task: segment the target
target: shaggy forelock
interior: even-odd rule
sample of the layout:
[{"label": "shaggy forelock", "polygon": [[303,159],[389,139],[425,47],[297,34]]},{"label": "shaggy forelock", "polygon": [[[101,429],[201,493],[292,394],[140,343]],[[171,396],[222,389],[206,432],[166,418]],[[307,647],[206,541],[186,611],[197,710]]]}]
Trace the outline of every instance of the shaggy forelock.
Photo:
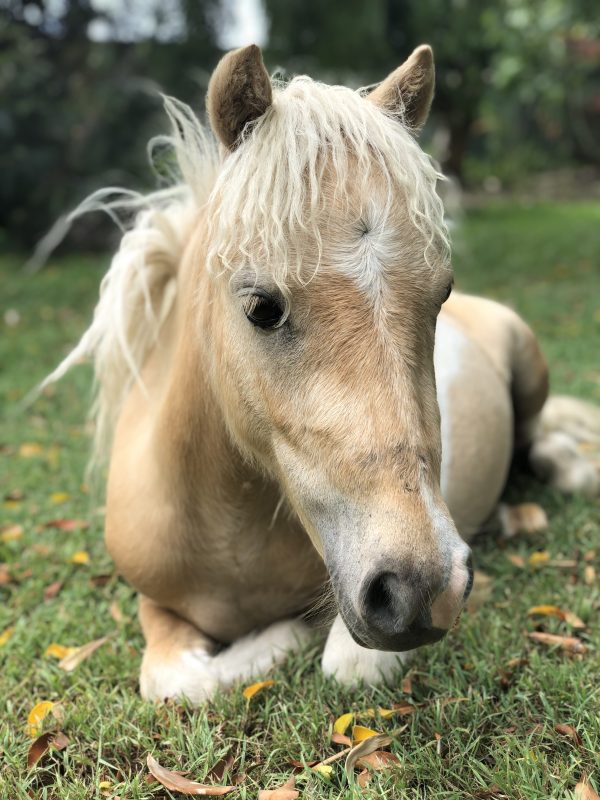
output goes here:
[{"label": "shaggy forelock", "polygon": [[[410,229],[404,235],[418,240],[424,262],[433,268],[447,263],[449,248],[442,203],[436,191],[436,182],[442,177],[406,127],[364,98],[364,93],[316,82],[303,75],[284,85],[276,83],[273,106],[252,126],[248,126],[242,144],[226,158],[209,199],[209,239],[208,268],[213,272],[252,267],[261,272],[267,271],[284,290],[292,274],[304,284],[319,267],[324,249],[329,244],[323,241],[324,220],[333,205],[347,209],[350,195],[364,199],[358,217],[371,218],[374,181],[384,185],[382,206],[377,209],[377,228],[383,232],[390,214],[397,209],[400,196],[405,203]],[[364,273],[355,276],[361,283],[372,270],[372,259],[365,258]]]}]

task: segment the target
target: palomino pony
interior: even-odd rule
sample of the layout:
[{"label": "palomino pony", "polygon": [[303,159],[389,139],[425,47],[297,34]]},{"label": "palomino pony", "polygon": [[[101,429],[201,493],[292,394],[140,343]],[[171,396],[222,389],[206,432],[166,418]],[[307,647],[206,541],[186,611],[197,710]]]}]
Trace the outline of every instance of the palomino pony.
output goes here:
[{"label": "palomino pony", "polygon": [[92,325],[53,378],[87,355],[94,359],[98,383],[97,426],[99,449],[111,442],[105,539],[119,571],[138,591],[146,647],[141,669],[141,691],[146,698],[186,697],[200,703],[218,687],[262,673],[310,635],[304,616],[327,585],[338,610],[321,658],[324,671],[344,682],[390,680],[407,651],[440,639],[455,623],[471,585],[469,537],[495,513],[516,443],[532,447],[532,460],[566,489],[597,488],[594,470],[578,456],[565,466],[563,452],[573,440],[535,431],[547,396],[547,370],[532,332],[512,311],[488,301],[453,294],[448,240],[436,184],[440,176],[415,139],[431,104],[434,80],[432,50],[424,45],[369,94],[299,78],[273,86],[255,45],[225,55],[211,79],[206,106],[217,145],[188,107],[167,98],[181,178],[173,188],[120,203],[139,210],[104,280]]}]

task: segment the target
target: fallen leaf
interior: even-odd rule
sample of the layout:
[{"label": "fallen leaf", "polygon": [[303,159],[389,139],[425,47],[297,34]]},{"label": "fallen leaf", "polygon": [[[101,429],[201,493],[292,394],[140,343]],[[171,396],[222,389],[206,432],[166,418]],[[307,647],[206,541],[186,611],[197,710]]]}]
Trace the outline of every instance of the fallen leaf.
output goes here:
[{"label": "fallen leaf", "polygon": [[12,582],[12,578],[9,571],[7,564],[2,563],[0,566],[0,585],[7,585]]},{"label": "fallen leaf", "polygon": [[70,500],[70,495],[65,492],[55,492],[50,494],[50,499],[51,503],[56,505],[63,504]]},{"label": "fallen leaf", "polygon": [[147,760],[147,765],[150,772],[156,779],[160,783],[167,789],[189,795],[222,796],[232,791],[237,787],[233,786],[220,786],[201,784],[190,780],[175,772],[170,771],[163,767],[148,753]]},{"label": "fallen leaf", "polygon": [[90,582],[94,588],[100,588],[108,584],[113,577],[113,574],[98,574],[90,577]]},{"label": "fallen leaf", "polygon": [[595,792],[587,780],[585,780],[578,783],[575,788],[574,793],[575,797],[579,800],[600,800],[600,796]]},{"label": "fallen leaf", "polygon": [[402,702],[393,704],[394,713],[403,716],[409,715],[415,713],[417,707],[412,704],[407,702]]},{"label": "fallen leaf", "polygon": [[59,518],[48,521],[44,525],[45,528],[57,529],[69,532],[86,529],[89,528],[89,524],[86,520],[78,519]]},{"label": "fallen leaf", "polygon": [[69,655],[76,651],[79,648],[73,647],[69,647],[61,645],[57,643],[52,643],[45,649],[44,655],[48,657],[53,657],[61,660],[65,658]]},{"label": "fallen leaf", "polygon": [[63,587],[64,582],[59,580],[48,585],[44,590],[44,600],[48,601],[55,598],[59,594]]},{"label": "fallen leaf", "polygon": [[29,749],[27,759],[27,765],[30,770],[42,757],[50,748],[61,750],[65,748],[69,743],[68,738],[61,732],[48,732],[39,736],[32,743]]},{"label": "fallen leaf", "polygon": [[345,734],[348,728],[354,719],[354,713],[345,713],[336,719],[334,723],[333,728],[334,732],[340,734]]},{"label": "fallen leaf", "polygon": [[553,616],[561,620],[566,622],[571,626],[578,629],[582,629],[586,627],[585,623],[573,613],[567,610],[566,611],[559,607],[554,605],[541,605],[530,608],[527,612],[528,616]]},{"label": "fallen leaf", "polygon": [[352,780],[354,776],[354,769],[359,759],[390,744],[391,740],[390,736],[386,734],[376,734],[365,739],[351,748],[347,756],[345,764],[345,771],[349,779]]},{"label": "fallen leaf", "polygon": [[7,543],[18,540],[23,537],[23,527],[19,524],[10,524],[2,528],[2,532],[0,535],[0,540],[5,543]]},{"label": "fallen leaf", "polygon": [[275,684],[275,680],[265,680],[252,684],[244,689],[242,693],[245,698],[249,700],[262,690]]},{"label": "fallen leaf", "polygon": [[466,604],[466,608],[468,612],[473,613],[479,609],[489,598],[493,590],[493,581],[490,576],[476,569],[473,575],[473,586]]},{"label": "fallen leaf", "polygon": [[39,736],[40,732],[41,724],[46,717],[51,711],[55,704],[50,701],[40,701],[31,710],[28,715],[27,722],[27,734],[32,738]]},{"label": "fallen leaf", "polygon": [[333,732],[331,739],[333,743],[340,744],[347,746],[351,746],[352,742],[351,738],[344,734],[336,733],[338,732]]},{"label": "fallen leaf", "polygon": [[366,787],[371,779],[372,776],[369,770],[365,768],[359,774],[356,779],[357,784],[362,788]]},{"label": "fallen leaf", "polygon": [[593,565],[587,564],[584,569],[584,584],[592,586],[596,581],[596,571]]},{"label": "fallen leaf", "polygon": [[14,634],[15,629],[14,625],[5,629],[0,635],[0,648],[6,645],[6,644]]},{"label": "fallen leaf", "polygon": [[358,725],[354,725],[352,729],[352,739],[353,745],[361,742],[367,739],[378,735],[378,732],[363,726]]},{"label": "fallen leaf", "polygon": [[117,602],[113,601],[109,608],[109,612],[113,620],[118,624],[122,624],[125,622],[125,618]]},{"label": "fallen leaf", "polygon": [[560,734],[569,737],[579,748],[582,744],[582,739],[578,732],[572,725],[566,724],[557,724],[554,728],[555,731]]},{"label": "fallen leaf", "polygon": [[530,555],[527,561],[528,565],[536,568],[547,564],[550,560],[550,554],[546,551],[536,551]]},{"label": "fallen leaf", "polygon": [[18,503],[25,499],[25,494],[22,490],[18,489],[12,489],[4,495],[4,500],[8,501],[12,501]]},{"label": "fallen leaf", "polygon": [[18,454],[20,458],[30,458],[39,456],[43,454],[43,450],[42,446],[37,443],[24,443],[19,446]]},{"label": "fallen leaf", "polygon": [[113,783],[112,782],[107,780],[104,780],[99,782],[98,787],[99,789],[104,790],[109,790],[113,787]]},{"label": "fallen leaf", "polygon": [[270,790],[260,790],[258,793],[258,800],[296,800],[299,795],[299,791],[295,789],[295,778],[292,776],[280,787]]},{"label": "fallen leaf", "polygon": [[216,762],[207,774],[206,779],[212,781],[221,781],[226,771],[230,769],[234,765],[235,758],[232,748],[225,755]]},{"label": "fallen leaf", "polygon": [[58,666],[65,671],[70,672],[90,656],[100,647],[107,642],[109,637],[105,636],[79,647],[75,648],[59,662]]},{"label": "fallen leaf", "polygon": [[394,754],[387,751],[377,750],[360,758],[357,763],[357,765],[367,767],[373,770],[383,770],[400,764],[399,758]]},{"label": "fallen leaf", "polygon": [[68,560],[70,564],[71,563],[81,565],[87,565],[90,561],[90,557],[88,552],[84,550],[80,550],[75,552]]},{"label": "fallen leaf", "polygon": [[550,646],[558,646],[565,651],[577,654],[583,654],[587,652],[587,648],[581,640],[577,637],[566,637],[543,632],[527,632],[529,638],[542,644]]},{"label": "fallen leaf", "polygon": [[401,691],[406,694],[412,694],[412,685],[413,677],[410,671],[402,680],[401,687]]},{"label": "fallen leaf", "polygon": [[321,763],[316,765],[312,767],[312,771],[317,773],[326,780],[330,781],[332,777],[333,769],[331,765]]},{"label": "fallen leaf", "polygon": [[502,505],[500,509],[500,519],[502,527],[502,533],[504,538],[512,538],[518,534],[522,533],[529,534],[543,532],[548,528],[548,518],[543,508],[537,504],[533,503],[526,503],[513,506],[506,505]]}]

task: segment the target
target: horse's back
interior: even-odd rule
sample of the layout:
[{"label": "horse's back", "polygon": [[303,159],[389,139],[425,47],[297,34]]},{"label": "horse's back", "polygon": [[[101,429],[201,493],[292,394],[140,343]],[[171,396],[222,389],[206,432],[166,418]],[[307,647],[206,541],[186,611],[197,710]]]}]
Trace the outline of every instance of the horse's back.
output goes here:
[{"label": "horse's back", "polygon": [[442,422],[442,491],[457,526],[464,537],[469,538],[493,515],[506,481],[512,458],[515,438],[520,428],[536,416],[545,401],[547,390],[545,365],[535,338],[528,327],[514,311],[494,301],[455,293],[444,306],[438,322],[435,359],[437,385]]}]

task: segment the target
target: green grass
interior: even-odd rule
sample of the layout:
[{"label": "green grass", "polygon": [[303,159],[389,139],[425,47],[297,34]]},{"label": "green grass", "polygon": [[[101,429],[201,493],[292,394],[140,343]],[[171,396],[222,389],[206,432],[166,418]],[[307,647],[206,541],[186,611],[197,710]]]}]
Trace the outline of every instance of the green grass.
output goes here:
[{"label": "green grass", "polygon": [[[342,690],[319,673],[317,644],[294,657],[273,675],[278,683],[246,704],[238,687],[198,710],[172,705],[156,707],[139,699],[137,681],[142,639],[136,616],[134,592],[116,576],[102,542],[102,513],[82,483],[89,442],[85,421],[90,376],[87,367],[74,373],[23,412],[19,402],[58,361],[88,321],[102,269],[102,259],[72,258],[57,262],[33,279],[22,277],[14,260],[1,261],[3,308],[17,310],[21,319],[11,327],[0,320],[0,402],[3,412],[0,441],[3,524],[19,523],[23,537],[0,544],[0,563],[5,563],[12,580],[0,586],[0,632],[14,625],[14,633],[0,651],[0,798],[75,798],[118,797],[129,800],[169,796],[159,785],[146,783],[145,756],[151,751],[166,768],[187,770],[199,781],[230,746],[236,756],[235,773],[247,776],[233,797],[256,798],[258,788],[283,782],[292,770],[286,760],[324,758],[338,749],[329,743],[331,721],[341,713],[407,699],[399,689]],[[508,797],[529,800],[570,797],[577,780],[589,773],[598,789],[597,753],[600,736],[599,590],[582,579],[587,562],[600,572],[599,504],[560,497],[519,475],[508,493],[509,500],[541,502],[552,520],[548,534],[519,538],[503,550],[492,537],[477,542],[476,565],[493,579],[493,594],[478,611],[466,615],[444,642],[422,652],[415,665],[412,700],[419,708],[408,720],[370,722],[385,731],[407,722],[391,746],[402,762],[398,771],[378,774],[360,796],[398,798]],[[532,207],[497,206],[468,216],[458,234],[455,261],[458,286],[510,302],[534,324],[551,364],[555,390],[575,393],[600,403],[600,204],[581,204]],[[557,604],[578,614],[589,625],[583,635],[590,650],[581,658],[533,644],[524,634],[536,628],[526,609],[541,603]],[[65,750],[48,754],[31,772],[26,769],[28,711],[39,700],[61,701],[65,715],[62,728],[71,742]],[[43,653],[50,642],[76,646],[110,633],[110,641],[70,674]],[[303,798],[355,797],[337,761],[329,783],[307,770],[297,775]],[[537,549],[548,550],[552,560],[575,560],[576,567],[518,568],[505,556],[516,553],[526,558]],[[58,517],[86,519],[90,528],[73,533],[43,526]],[[557,723],[573,724],[583,738],[581,747],[553,730]],[[44,602],[44,588],[58,579],[65,583],[58,597]],[[508,682],[501,672],[512,657],[525,659]],[[69,558],[79,549],[90,552],[89,565],[70,564]],[[569,633],[566,623],[542,620],[545,631]],[[109,611],[116,602],[125,619],[117,624]],[[40,452],[26,457],[25,443],[40,445]],[[69,494],[60,505],[51,500],[56,492]],[[584,553],[596,549],[595,561],[584,562]],[[109,575],[105,582],[93,581],[96,575]]]}]

